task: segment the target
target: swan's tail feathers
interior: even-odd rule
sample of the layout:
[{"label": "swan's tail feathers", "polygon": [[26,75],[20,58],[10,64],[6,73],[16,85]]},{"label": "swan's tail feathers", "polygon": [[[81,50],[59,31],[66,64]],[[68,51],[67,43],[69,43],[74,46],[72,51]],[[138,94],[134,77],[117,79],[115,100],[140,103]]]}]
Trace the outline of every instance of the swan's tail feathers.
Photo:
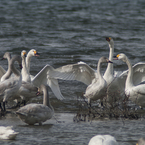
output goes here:
[{"label": "swan's tail feathers", "polygon": [[58,80],[53,78],[47,80],[47,85],[50,87],[54,94],[57,98],[57,99],[62,100],[64,99],[63,95],[62,95],[59,87]]}]

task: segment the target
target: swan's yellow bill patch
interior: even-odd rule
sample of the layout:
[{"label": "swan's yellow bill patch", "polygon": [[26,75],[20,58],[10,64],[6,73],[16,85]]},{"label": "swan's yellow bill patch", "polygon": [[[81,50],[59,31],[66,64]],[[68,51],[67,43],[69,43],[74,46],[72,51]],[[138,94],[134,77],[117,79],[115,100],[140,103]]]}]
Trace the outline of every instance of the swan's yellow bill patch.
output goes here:
[{"label": "swan's yellow bill patch", "polygon": [[26,55],[26,52],[23,52],[23,55]]},{"label": "swan's yellow bill patch", "polygon": [[35,54],[38,52],[34,51],[34,55]]},{"label": "swan's yellow bill patch", "polygon": [[139,143],[135,144],[138,145],[138,144]]},{"label": "swan's yellow bill patch", "polygon": [[119,53],[116,57],[118,58],[120,56]]},{"label": "swan's yellow bill patch", "polygon": [[109,37],[109,40],[111,40],[111,37]]}]

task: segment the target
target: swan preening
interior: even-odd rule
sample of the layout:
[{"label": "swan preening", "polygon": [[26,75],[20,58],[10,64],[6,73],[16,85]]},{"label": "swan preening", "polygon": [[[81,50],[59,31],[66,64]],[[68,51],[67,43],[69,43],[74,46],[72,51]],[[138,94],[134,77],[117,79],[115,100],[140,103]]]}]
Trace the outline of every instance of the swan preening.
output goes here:
[{"label": "swan preening", "polygon": [[118,145],[117,141],[116,140],[113,136],[109,135],[97,135],[93,137],[92,137],[89,142],[88,145]]},{"label": "swan preening", "polygon": [[15,139],[18,133],[19,132],[15,132],[12,128],[12,126],[6,126],[8,127],[2,126],[0,126],[0,139],[8,140],[12,140]]},{"label": "swan preening", "polygon": [[47,120],[52,118],[52,117],[54,113],[53,107],[51,105],[49,99],[48,91],[48,87],[42,84],[41,85],[39,89],[39,91],[43,91],[43,104],[38,104],[32,103],[22,107],[17,111],[16,112],[16,113],[20,118],[22,121],[30,125],[35,125],[33,124],[39,123],[39,125],[40,125]]}]

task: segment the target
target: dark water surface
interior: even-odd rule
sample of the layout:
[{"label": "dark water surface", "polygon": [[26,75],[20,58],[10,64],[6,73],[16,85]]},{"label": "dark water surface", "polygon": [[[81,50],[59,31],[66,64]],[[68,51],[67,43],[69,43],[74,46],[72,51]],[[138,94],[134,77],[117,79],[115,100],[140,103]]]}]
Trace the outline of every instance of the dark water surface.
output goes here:
[{"label": "dark water surface", "polygon": [[[79,61],[83,61],[90,65],[92,68],[96,68],[98,60],[102,56],[109,56],[109,48],[105,38],[109,36],[113,38],[115,43],[115,54],[122,52],[126,54],[133,64],[141,61],[145,61],[145,48],[144,50],[145,42],[145,0],[137,0],[128,1],[124,0],[120,1],[112,0],[108,1],[106,0],[102,1],[90,0],[59,0],[55,1],[47,0],[6,0],[0,2],[0,56],[1,58],[6,51],[12,52],[12,54],[20,54],[23,49],[27,51],[33,48],[37,50],[41,55],[37,58],[32,58],[31,69],[31,74],[36,75],[46,64],[50,64],[55,68],[68,64],[72,64]],[[77,107],[75,101],[78,94],[80,94],[85,91],[86,86],[79,82],[73,82],[59,81],[62,93],[66,99],[63,102],[56,99],[50,90],[50,95],[52,99],[52,104],[56,112],[62,112],[57,114],[57,119],[65,122],[61,123],[57,123],[54,119],[46,122],[44,126],[36,126],[30,127],[21,122],[16,116],[11,116],[4,119],[0,120],[0,125],[13,125],[16,131],[20,132],[16,140],[17,141],[0,141],[0,144],[64,144],[85,145],[94,134],[110,134],[116,137],[116,138],[121,145],[133,145],[140,137],[145,136],[145,124],[143,120],[125,121],[125,124],[120,120],[95,121],[90,124],[90,122],[78,123],[73,123],[73,114],[63,112],[71,112],[75,113]],[[118,71],[127,69],[127,65],[117,60],[114,64],[114,69]],[[0,61],[0,65],[7,69],[7,61]],[[106,69],[106,65],[104,65],[102,72]]]}]

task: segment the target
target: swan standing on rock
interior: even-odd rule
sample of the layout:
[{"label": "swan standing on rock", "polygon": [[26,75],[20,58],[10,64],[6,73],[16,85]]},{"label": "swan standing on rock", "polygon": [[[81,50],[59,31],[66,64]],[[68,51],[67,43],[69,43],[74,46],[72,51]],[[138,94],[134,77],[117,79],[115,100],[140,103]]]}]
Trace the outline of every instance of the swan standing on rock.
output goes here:
[{"label": "swan standing on rock", "polygon": [[9,52],[6,52],[3,57],[3,59],[7,59],[8,61],[8,69],[5,73],[1,78],[1,82],[7,79],[11,76],[12,72],[10,69],[10,65],[11,55]]},{"label": "swan standing on rock", "polygon": [[21,85],[22,81],[22,77],[20,72],[15,68],[14,64],[15,60],[16,62],[17,60],[22,68],[21,64],[21,60],[22,60],[20,56],[16,55],[18,56],[15,56],[11,59],[10,64],[10,69],[14,74],[15,76],[8,79],[0,83],[0,102],[3,102],[4,112],[5,110],[5,102],[10,99],[13,99],[13,101]]},{"label": "swan standing on rock", "polygon": [[12,126],[6,126],[8,127],[0,126],[0,139],[8,140],[12,140],[15,139],[18,133],[19,132],[15,132],[12,128]]},{"label": "swan standing on rock", "polygon": [[128,58],[125,54],[121,53],[117,55],[116,58],[113,59],[120,60],[121,60],[127,64],[129,71],[128,69],[128,73],[125,85],[125,93],[129,98],[131,100],[136,104],[142,107],[145,107],[145,84],[142,84],[134,85],[133,80],[133,68]]},{"label": "swan standing on rock", "polygon": [[90,139],[90,140],[88,145],[118,145],[117,141],[116,140],[113,136],[109,135],[97,135],[95,136]]},{"label": "swan standing on rock", "polygon": [[17,111],[16,112],[16,113],[22,121],[30,125],[35,125],[33,124],[39,123],[39,125],[40,125],[47,120],[52,118],[52,117],[54,113],[53,107],[51,105],[49,99],[48,90],[47,86],[46,86],[42,84],[39,89],[41,90],[39,91],[43,91],[43,104],[38,104],[32,103],[22,107]]}]

